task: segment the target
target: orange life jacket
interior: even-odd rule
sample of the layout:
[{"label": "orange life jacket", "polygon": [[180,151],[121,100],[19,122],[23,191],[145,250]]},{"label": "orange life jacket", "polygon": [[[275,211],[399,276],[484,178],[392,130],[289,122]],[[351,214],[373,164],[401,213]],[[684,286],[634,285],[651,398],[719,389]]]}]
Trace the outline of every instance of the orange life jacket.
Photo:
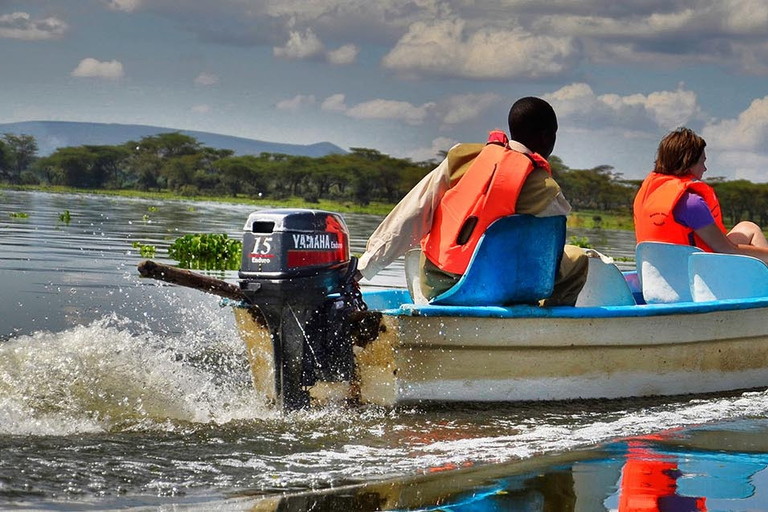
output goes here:
[{"label": "orange life jacket", "polygon": [[677,176],[651,172],[644,181],[634,201],[634,220],[637,243],[645,241],[654,241],[696,246],[707,252],[714,252],[711,248],[698,237],[692,229],[676,222],[672,213],[675,206],[686,191],[698,194],[702,197],[712,213],[717,226],[725,233],[720,206],[714,191],[709,185],[697,180],[691,175]]},{"label": "orange life jacket", "polygon": [[475,248],[481,236],[492,222],[502,217],[514,214],[518,197],[528,175],[537,167],[545,168],[551,176],[550,167],[546,160],[538,154],[527,155],[510,149],[504,144],[506,137],[499,141],[499,134],[492,131],[489,141],[472,163],[464,176],[442,198],[435,212],[430,232],[421,240],[422,250],[432,263],[448,273],[463,274],[466,270]]}]

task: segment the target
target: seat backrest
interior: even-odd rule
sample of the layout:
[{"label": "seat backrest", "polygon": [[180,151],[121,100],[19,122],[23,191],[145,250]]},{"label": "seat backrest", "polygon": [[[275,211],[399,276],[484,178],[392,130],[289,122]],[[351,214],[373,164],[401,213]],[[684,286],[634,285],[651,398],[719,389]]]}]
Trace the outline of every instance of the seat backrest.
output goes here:
[{"label": "seat backrest", "polygon": [[549,297],[553,291],[555,278],[562,257],[565,238],[566,220],[565,216],[539,217],[528,215],[513,215],[499,219],[490,225],[479,241],[466,272],[456,284],[444,293],[432,299],[431,304],[449,305],[480,306],[506,305],[517,303],[534,303],[541,299]]},{"label": "seat backrest", "polygon": [[688,277],[688,259],[691,254],[702,251],[698,248],[693,246],[656,242],[642,242],[636,246],[636,255],[637,269],[644,299],[648,304],[661,303],[687,302],[692,301]]},{"label": "seat backrest", "polygon": [[429,301],[424,296],[421,290],[420,279],[420,261],[422,252],[420,248],[416,248],[408,251],[404,258],[404,268],[407,288],[414,304],[428,304]]},{"label": "seat backrest", "polygon": [[768,266],[760,260],[749,256],[727,254],[700,253],[689,256],[689,281],[692,298],[696,302],[701,302],[726,299],[741,299],[768,296]]},{"label": "seat backrest", "polygon": [[635,300],[630,287],[620,269],[613,262],[606,262],[598,257],[590,257],[586,283],[580,292],[576,303],[576,307],[605,306],[614,306],[635,305]]}]

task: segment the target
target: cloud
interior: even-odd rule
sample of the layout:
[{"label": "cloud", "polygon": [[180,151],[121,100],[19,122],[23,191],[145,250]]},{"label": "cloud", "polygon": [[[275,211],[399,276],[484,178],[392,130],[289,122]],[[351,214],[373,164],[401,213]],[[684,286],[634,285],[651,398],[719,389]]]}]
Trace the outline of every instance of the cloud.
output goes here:
[{"label": "cloud", "polygon": [[322,42],[311,29],[306,29],[303,34],[297,31],[291,31],[289,35],[289,41],[282,47],[273,47],[273,53],[275,56],[289,59],[306,59],[316,57],[322,54],[324,50],[324,46]]},{"label": "cloud", "polygon": [[107,4],[109,8],[114,10],[126,12],[132,12],[139,8],[144,2],[144,0],[107,0]]},{"label": "cloud", "polygon": [[72,77],[99,78],[109,80],[118,80],[122,78],[124,74],[123,65],[118,60],[114,60],[107,62],[101,62],[93,58],[84,58],[71,73]]},{"label": "cloud", "polygon": [[349,44],[342,46],[335,50],[326,52],[326,58],[330,63],[338,65],[346,65],[354,63],[360,50],[358,46],[353,44]]},{"label": "cloud", "polygon": [[753,100],[747,109],[740,113],[737,118],[733,119],[714,120],[707,124],[702,131],[702,135],[711,147],[715,148],[737,150],[762,150],[768,146],[768,95],[762,98]]},{"label": "cloud", "polygon": [[347,106],[345,102],[345,95],[339,93],[328,97],[321,103],[321,109],[325,111],[343,113],[348,117],[355,119],[374,119],[400,121],[412,125],[422,124],[435,111],[436,103],[430,102],[417,106],[409,102],[381,99],[376,99],[359,103],[351,107]]},{"label": "cloud", "polygon": [[194,84],[201,86],[210,86],[215,85],[219,83],[219,77],[214,74],[205,72],[201,72],[194,80]]},{"label": "cloud", "polygon": [[580,52],[573,38],[533,34],[520,28],[505,29],[482,28],[465,36],[466,23],[462,20],[437,22],[415,22],[382,61],[384,67],[392,70],[420,75],[444,76],[474,79],[496,79],[509,78],[527,80],[560,76],[573,68],[580,57]]},{"label": "cloud", "polygon": [[315,95],[303,95],[299,94],[293,98],[280,101],[275,105],[278,110],[295,111],[293,112],[300,110],[301,108],[314,106],[316,103]]},{"label": "cloud", "polygon": [[346,116],[356,119],[371,119],[394,120],[402,121],[411,125],[418,125],[423,123],[435,106],[435,103],[429,102],[417,107],[409,102],[379,99],[364,102],[347,109]]},{"label": "cloud", "polygon": [[68,26],[65,22],[53,17],[49,17],[41,19],[33,19],[30,14],[23,12],[15,12],[11,14],[0,15],[0,38],[7,38],[31,41],[35,41],[56,39],[62,36],[67,30]]},{"label": "cloud", "polygon": [[212,112],[212,107],[206,104],[200,104],[192,107],[192,111],[199,114],[207,114],[211,112]]},{"label": "cloud", "polygon": [[500,95],[495,93],[484,93],[482,94],[470,94],[456,95],[440,102],[440,109],[442,113],[442,123],[445,125],[454,125],[468,122],[479,117],[485,112],[491,108],[498,107],[507,107],[501,105],[502,99]]},{"label": "cloud", "polygon": [[328,111],[333,111],[344,112],[348,109],[345,103],[345,95],[338,93],[330,96],[323,101],[321,105],[321,110]]},{"label": "cloud", "polygon": [[431,147],[425,148],[419,148],[407,153],[406,157],[410,158],[412,161],[419,162],[433,160],[442,160],[441,152],[446,152],[459,141],[445,137],[438,137],[432,141]]},{"label": "cloud", "polygon": [[560,119],[573,126],[589,129],[610,129],[620,128],[631,131],[639,131],[663,129],[668,130],[687,124],[701,115],[701,110],[695,92],[685,89],[683,84],[679,85],[677,90],[654,92],[647,95],[637,94],[623,96],[616,94],[596,95],[587,83],[574,83],[542,97],[552,104]]}]

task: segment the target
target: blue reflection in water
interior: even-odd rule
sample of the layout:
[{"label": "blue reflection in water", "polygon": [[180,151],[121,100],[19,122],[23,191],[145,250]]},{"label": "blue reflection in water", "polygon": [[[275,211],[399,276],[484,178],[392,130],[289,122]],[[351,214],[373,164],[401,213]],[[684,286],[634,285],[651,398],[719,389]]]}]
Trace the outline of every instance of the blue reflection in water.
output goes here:
[{"label": "blue reflection in water", "polygon": [[[534,471],[519,473],[511,466],[512,476],[485,481],[479,486],[480,474],[467,479],[467,483],[474,481],[476,485],[462,490],[446,491],[442,499],[432,506],[407,506],[399,510],[466,512],[524,511],[529,512],[560,511],[586,512],[603,511],[636,512],[676,512],[768,510],[768,498],[765,491],[768,485],[762,472],[768,465],[767,442],[755,447],[755,452],[726,451],[709,445],[697,446],[702,439],[701,432],[695,429],[666,435],[635,438],[614,443],[580,454],[577,460],[566,463],[554,463]],[[719,439],[739,433],[705,428],[703,431]]]}]

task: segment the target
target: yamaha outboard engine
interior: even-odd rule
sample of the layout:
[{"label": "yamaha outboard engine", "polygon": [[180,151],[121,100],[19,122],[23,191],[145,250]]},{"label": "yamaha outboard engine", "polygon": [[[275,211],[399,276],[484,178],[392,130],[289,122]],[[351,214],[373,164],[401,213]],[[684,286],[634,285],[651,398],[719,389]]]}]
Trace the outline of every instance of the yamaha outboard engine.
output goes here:
[{"label": "yamaha outboard engine", "polygon": [[298,409],[309,405],[309,394],[306,388],[319,380],[331,382],[351,381],[354,370],[349,313],[365,307],[354,276],[357,260],[350,257],[348,228],[340,214],[325,211],[297,209],[258,210],[250,215],[244,228],[240,286],[248,300],[262,312],[272,335],[274,354],[276,394],[284,409]]}]

